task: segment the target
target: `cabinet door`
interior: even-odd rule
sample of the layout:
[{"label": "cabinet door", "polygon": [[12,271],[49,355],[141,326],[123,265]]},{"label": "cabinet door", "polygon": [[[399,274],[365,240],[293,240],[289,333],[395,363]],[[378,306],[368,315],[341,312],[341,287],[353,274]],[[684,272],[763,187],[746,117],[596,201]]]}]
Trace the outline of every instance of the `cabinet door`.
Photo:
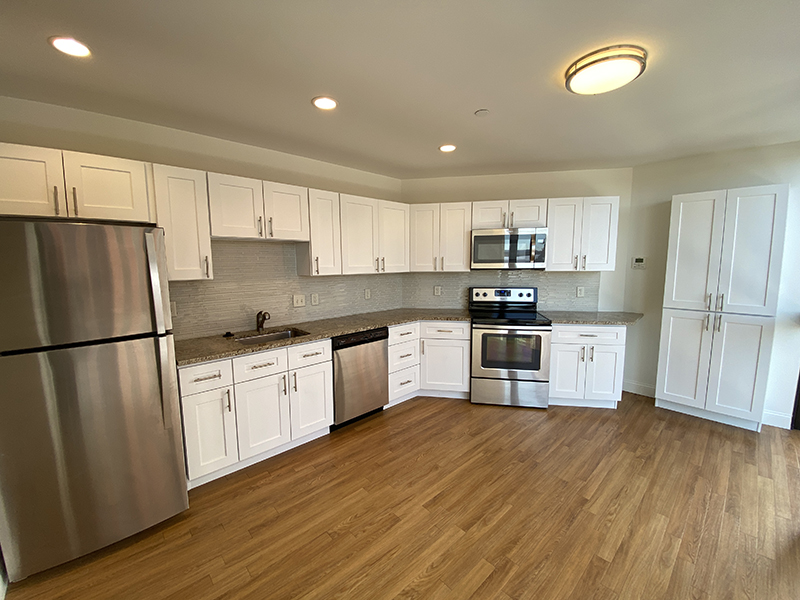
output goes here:
[{"label": "cabinet door", "polygon": [[380,272],[409,272],[410,236],[410,227],[409,220],[410,214],[409,205],[397,202],[379,201],[379,231],[378,236],[379,242]]},{"label": "cabinet door", "polygon": [[421,380],[420,387],[424,389],[462,392],[469,391],[470,375],[470,340],[431,339],[421,339]]},{"label": "cabinet door", "polygon": [[233,391],[231,386],[182,397],[181,401],[185,436],[188,475],[189,479],[194,479],[238,462],[236,426]]},{"label": "cabinet door", "polygon": [[704,408],[708,383],[714,315],[707,312],[664,309],[662,319],[656,392],[656,398],[698,408]]},{"label": "cabinet door", "polygon": [[613,271],[615,267],[615,262],[617,239],[619,204],[619,197],[593,197],[595,198],[584,198],[581,234],[581,250],[580,269],[588,271]]},{"label": "cabinet door", "polygon": [[585,399],[621,401],[624,366],[625,346],[590,345],[588,349],[588,360],[586,367]]},{"label": "cabinet door", "polygon": [[501,200],[495,201],[480,201],[472,203],[472,229],[500,229],[505,228],[508,220],[508,201]]},{"label": "cabinet door", "polygon": [[332,362],[327,362],[294,370],[289,373],[290,379],[290,394],[291,436],[293,440],[315,432],[330,426],[333,422],[333,375]]},{"label": "cabinet door", "polygon": [[154,222],[154,215],[150,214],[145,163],[126,159],[73,152],[64,151],[63,156],[69,215],[73,217],[145,222]]},{"label": "cabinet door", "polygon": [[698,310],[713,310],[713,300],[716,298],[725,209],[725,191],[708,192],[677,195],[672,198],[669,241],[664,298],[664,307]]},{"label": "cabinet door", "polygon": [[264,181],[263,186],[264,209],[266,224],[266,238],[271,239],[305,241],[309,241],[309,211],[308,188]]},{"label": "cabinet door", "polygon": [[410,205],[411,238],[410,251],[410,271],[431,271],[438,270],[440,263],[440,204],[432,204]]},{"label": "cabinet door", "polygon": [[465,202],[461,203],[448,203],[440,205],[440,270],[449,271],[460,271],[465,272],[470,270],[471,215],[472,203]]},{"label": "cabinet door", "polygon": [[62,159],[62,154],[60,150],[1,143],[0,148],[0,214],[9,215],[42,216],[60,216],[64,217],[68,215],[65,192]]},{"label": "cabinet door", "polygon": [[234,385],[235,393],[239,454],[240,461],[275,448],[291,441],[290,415],[287,372]]},{"label": "cabinet door", "polygon": [[155,198],[157,209],[157,224],[164,229],[169,280],[190,280],[213,279],[213,267],[211,250],[206,172],[161,165],[154,165]]},{"label": "cabinet door", "polygon": [[581,234],[583,214],[583,198],[564,198],[562,199],[550,199],[548,203],[548,231],[546,265],[546,270],[553,271],[571,271],[578,270],[580,255]]},{"label": "cabinet door", "polygon": [[583,399],[586,385],[586,364],[587,346],[580,344],[551,344],[550,386],[549,397]]},{"label": "cabinet door", "polygon": [[547,223],[547,199],[518,199],[509,201],[509,216],[508,220],[510,228],[546,227]]},{"label": "cabinet door", "polygon": [[378,237],[378,201],[373,199],[343,194],[340,194],[341,209],[341,220],[342,270],[343,274],[358,274],[379,272]]},{"label": "cabinet door", "polygon": [[229,175],[213,173],[208,173],[208,188],[211,219],[211,234],[216,237],[249,238],[264,239],[264,217],[262,181]]},{"label": "cabinet door", "polygon": [[712,348],[707,400],[705,408],[711,411],[754,421],[762,421],[768,370],[774,330],[774,318],[720,314],[715,316],[715,327]]},{"label": "cabinet door", "polygon": [[341,250],[340,204],[338,193],[311,189],[309,193],[310,243],[310,254],[309,258],[311,262],[309,271],[311,275],[337,275],[342,273]]},{"label": "cabinet door", "polygon": [[728,191],[725,212],[725,221],[718,289],[719,297],[717,309],[726,312],[768,316],[776,313],[779,283],[788,204],[788,186],[775,185],[731,190]]}]

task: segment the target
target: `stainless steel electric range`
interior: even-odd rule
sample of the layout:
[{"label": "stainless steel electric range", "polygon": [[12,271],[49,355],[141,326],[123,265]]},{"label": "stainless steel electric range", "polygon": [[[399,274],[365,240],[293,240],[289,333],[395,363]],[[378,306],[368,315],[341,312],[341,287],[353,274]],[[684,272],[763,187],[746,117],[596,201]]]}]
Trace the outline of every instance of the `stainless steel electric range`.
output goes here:
[{"label": "stainless steel electric range", "polygon": [[470,288],[469,309],[472,325],[471,402],[476,403],[545,408],[548,406],[550,361],[551,321],[537,311],[538,288]]}]

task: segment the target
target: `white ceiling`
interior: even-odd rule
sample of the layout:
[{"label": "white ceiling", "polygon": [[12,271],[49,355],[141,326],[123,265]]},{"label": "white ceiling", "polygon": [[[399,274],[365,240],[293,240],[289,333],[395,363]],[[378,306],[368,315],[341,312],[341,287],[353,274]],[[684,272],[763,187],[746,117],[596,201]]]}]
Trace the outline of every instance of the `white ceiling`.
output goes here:
[{"label": "white ceiling", "polygon": [[[708,151],[800,140],[800,3],[796,0],[333,0],[81,0],[0,0],[0,94],[72,107],[178,128],[310,157],[401,178],[625,166]],[[592,49],[616,43],[636,43],[651,53],[647,71],[628,87],[597,97],[578,97],[564,90],[563,73],[571,61]],[[52,35],[71,35],[87,43],[95,53],[89,61],[71,58],[54,51],[46,42]],[[310,104],[311,97],[327,94],[341,102],[338,110],[323,114]],[[456,143],[458,151],[446,156],[436,149],[443,143]],[[488,107],[491,116],[479,118],[473,112]]]}]

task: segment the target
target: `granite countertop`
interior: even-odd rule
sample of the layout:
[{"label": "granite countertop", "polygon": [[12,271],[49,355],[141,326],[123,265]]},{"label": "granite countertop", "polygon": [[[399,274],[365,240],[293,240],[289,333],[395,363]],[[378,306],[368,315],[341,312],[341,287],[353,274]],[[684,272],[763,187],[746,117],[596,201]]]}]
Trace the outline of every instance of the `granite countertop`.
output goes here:
[{"label": "granite countertop", "polygon": [[[251,345],[242,345],[233,338],[226,338],[221,335],[180,340],[175,342],[178,367],[209,361],[224,359],[270,349],[313,341],[383,327],[418,321],[434,321],[438,320],[469,321],[470,317],[466,309],[395,309],[293,324],[265,329],[265,333],[293,328],[308,332],[308,335]],[[570,324],[632,325],[644,315],[638,313],[620,312],[549,311],[541,312],[555,323]],[[257,336],[257,331],[237,332],[236,337]]]}]

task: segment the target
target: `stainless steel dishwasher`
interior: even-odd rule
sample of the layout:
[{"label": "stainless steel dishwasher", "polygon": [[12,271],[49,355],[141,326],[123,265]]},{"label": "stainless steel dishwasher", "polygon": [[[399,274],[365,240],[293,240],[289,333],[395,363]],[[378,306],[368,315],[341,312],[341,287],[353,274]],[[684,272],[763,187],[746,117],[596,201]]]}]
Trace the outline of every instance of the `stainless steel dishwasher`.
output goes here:
[{"label": "stainless steel dishwasher", "polygon": [[332,338],[334,379],[334,424],[338,425],[384,406],[389,402],[388,381],[388,327],[375,329]]}]

